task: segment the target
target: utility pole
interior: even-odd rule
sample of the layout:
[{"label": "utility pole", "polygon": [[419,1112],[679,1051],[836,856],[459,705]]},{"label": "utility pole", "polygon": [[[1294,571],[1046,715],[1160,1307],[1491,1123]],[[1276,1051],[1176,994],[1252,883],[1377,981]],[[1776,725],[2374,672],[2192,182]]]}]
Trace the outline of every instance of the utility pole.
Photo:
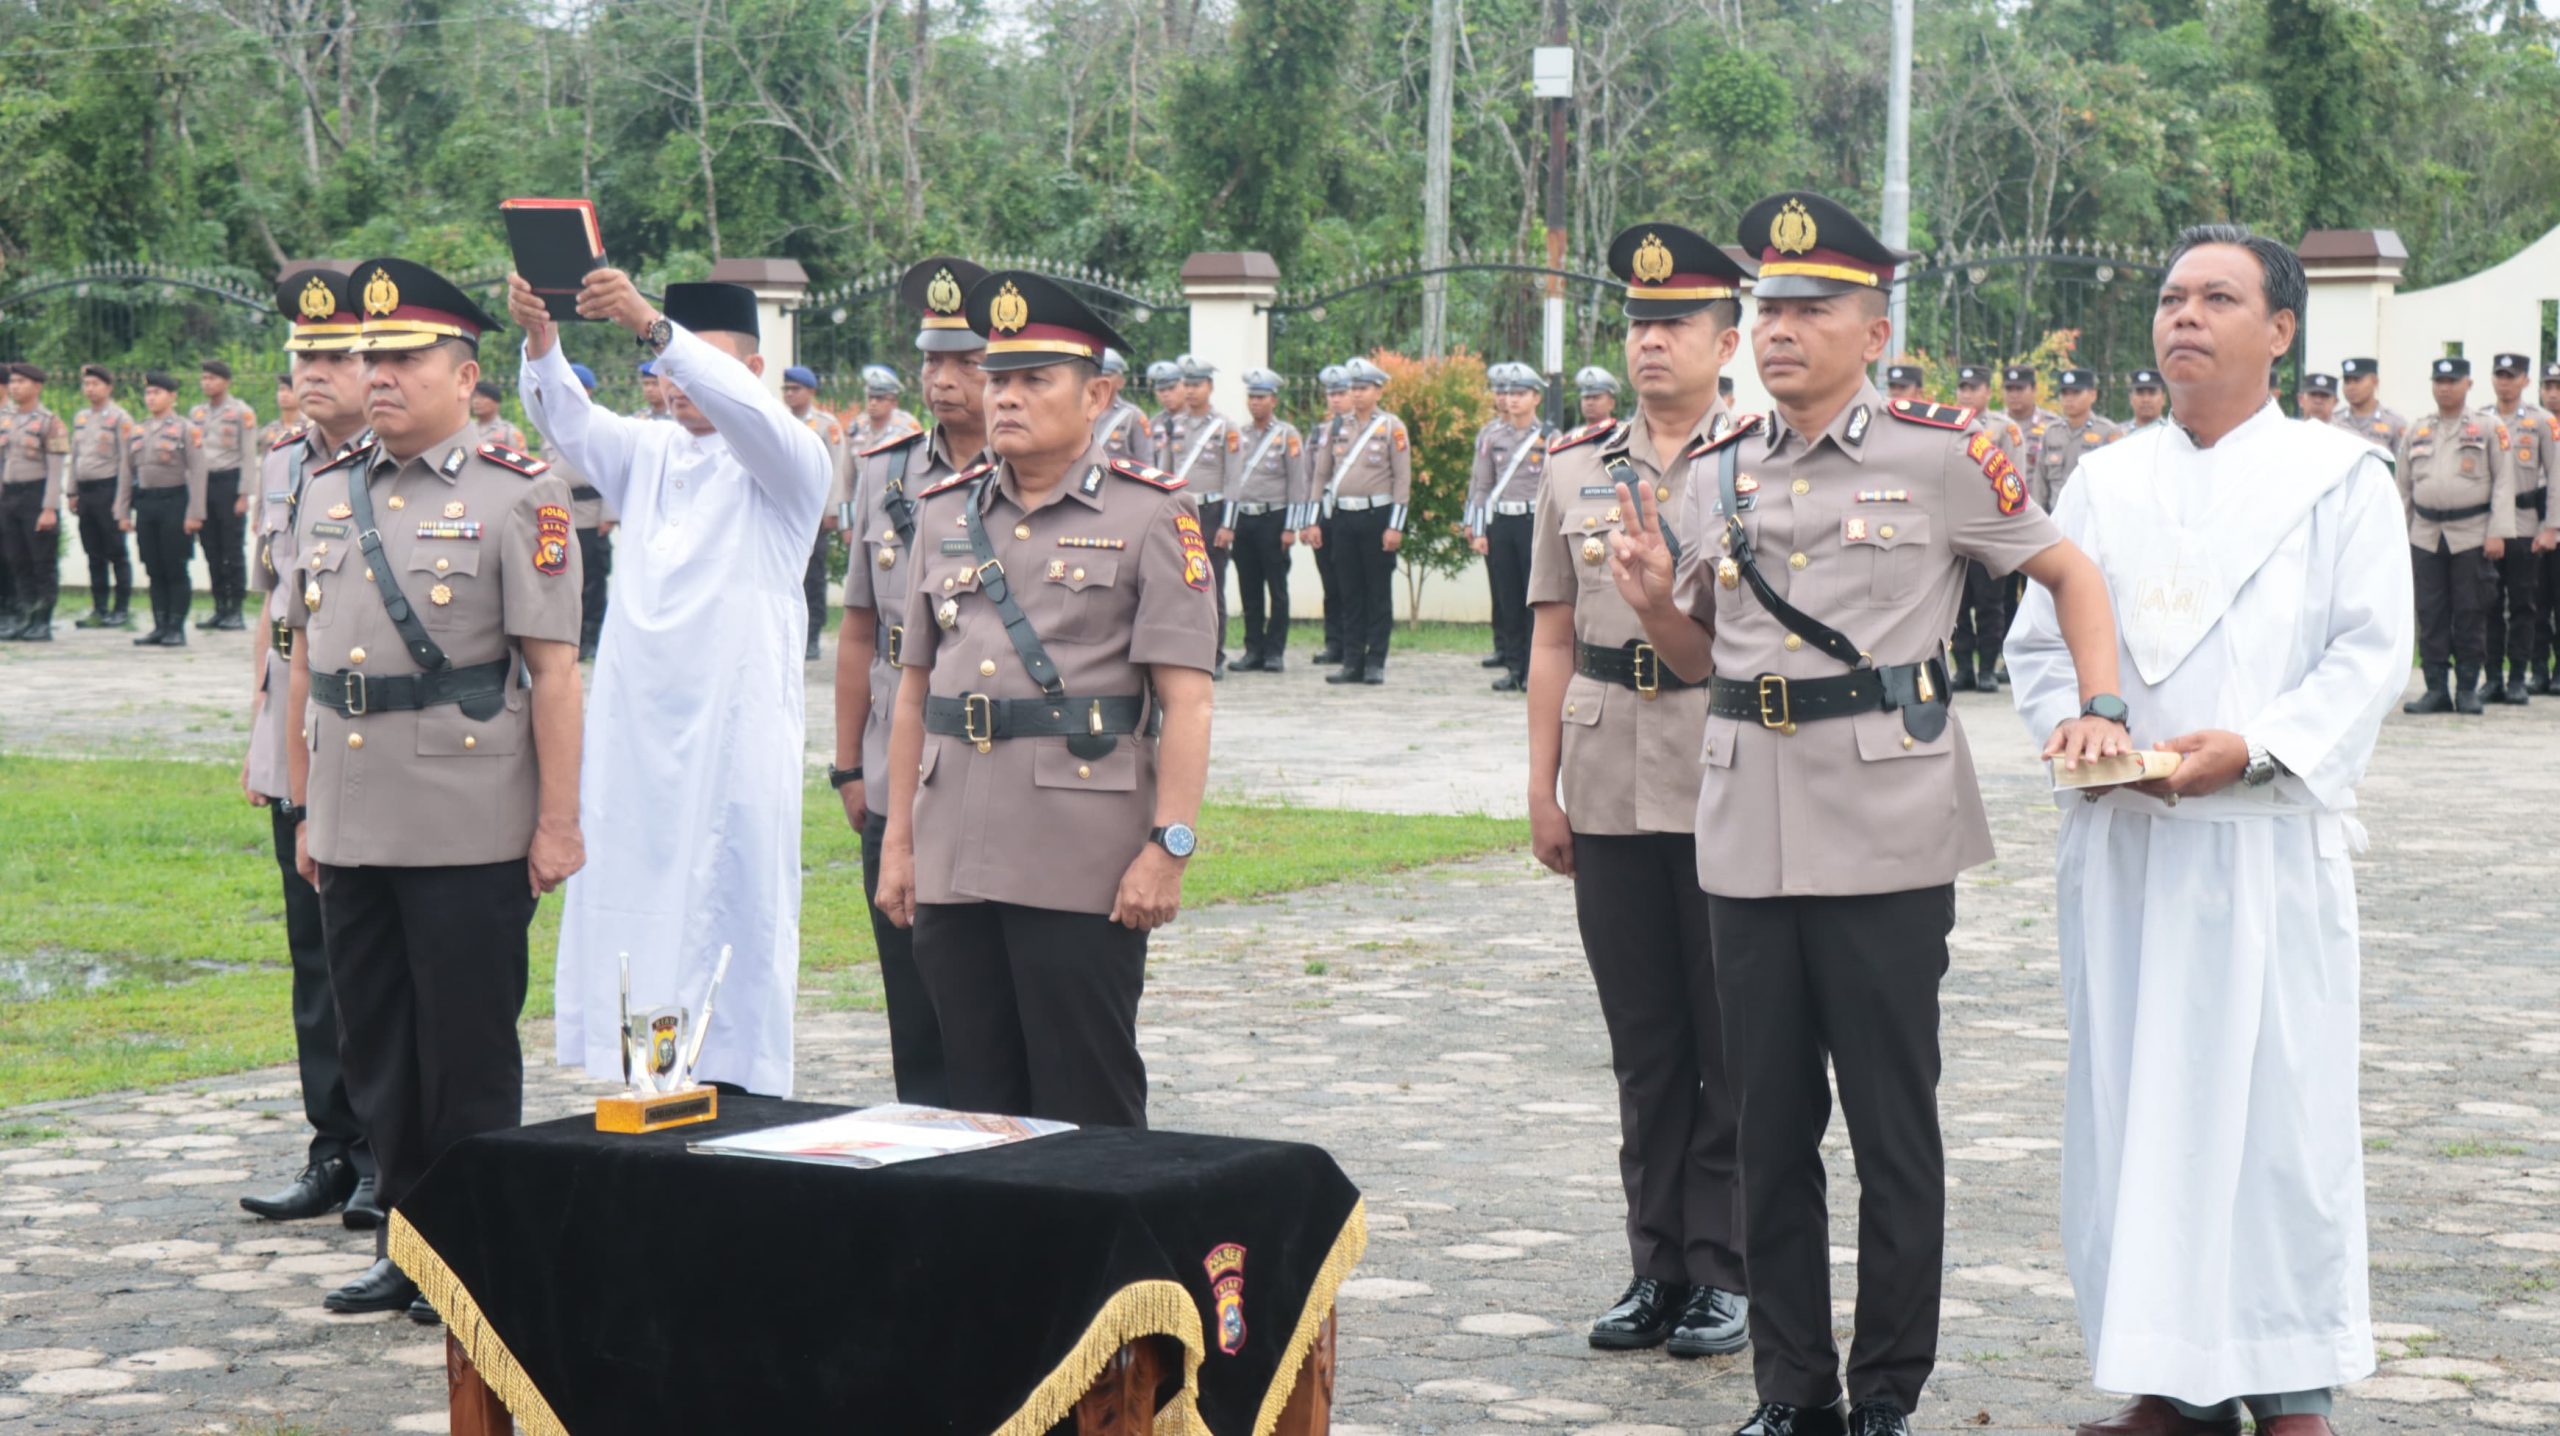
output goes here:
[{"label": "utility pole", "polygon": [[[1913,0],[1892,0],[1891,17],[1892,28],[1886,164],[1880,237],[1885,245],[1897,249],[1908,249],[1910,196],[1909,167],[1910,98],[1914,16]],[[1883,359],[1890,361],[1897,353],[1907,352],[1907,281],[1898,279],[1890,294],[1889,311],[1893,336]]]},{"label": "utility pole", "polygon": [[[1443,269],[1449,262],[1448,220],[1450,199],[1454,57],[1454,0],[1432,0],[1424,202],[1423,259],[1426,270]],[[1447,348],[1447,299],[1445,274],[1430,273],[1423,280],[1422,349],[1425,358],[1439,358]]]},{"label": "utility pole", "polygon": [[[1574,57],[1569,44],[1567,0],[1548,0],[1549,32],[1546,45],[1536,51],[1533,62],[1533,91],[1546,104],[1548,125],[1545,207],[1547,266],[1551,271],[1563,269],[1567,243],[1566,188],[1567,121],[1573,93]],[[1547,422],[1561,427],[1565,415],[1563,374],[1565,325],[1564,281],[1560,273],[1551,273],[1545,278],[1543,368],[1548,379]]]}]

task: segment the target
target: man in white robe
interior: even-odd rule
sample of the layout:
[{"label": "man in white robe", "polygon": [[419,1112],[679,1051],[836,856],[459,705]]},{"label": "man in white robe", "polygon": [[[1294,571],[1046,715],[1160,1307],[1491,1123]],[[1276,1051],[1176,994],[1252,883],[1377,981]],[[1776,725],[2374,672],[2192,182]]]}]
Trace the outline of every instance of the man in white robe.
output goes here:
[{"label": "man in white robe", "polygon": [[[2183,235],[2162,286],[2154,340],[2176,417],[2089,456],[2054,519],[2107,573],[2120,627],[2134,738],[2183,756],[2172,778],[2064,801],[2057,867],[2060,941],[2070,1046],[2062,1206],[2064,1246],[2097,1386],[2140,1398],[2116,1415],[2078,1427],[2083,1436],[2240,1432],[2243,1406],[2268,1436],[2329,1433],[2330,1390],[2374,1370],[2358,1101],[2358,916],[2349,856],[2363,844],[2353,789],[2411,669],[2412,587],[2400,502],[2385,456],[2352,433],[2283,416],[2264,389],[2268,364],[2292,346],[2305,288],[2291,251],[2232,226],[2208,226]],[[2078,712],[2078,692],[2049,598],[2032,589],[2005,649],[2020,714],[2037,739]]]},{"label": "man in white robe", "polygon": [[555,980],[556,1058],[601,1078],[621,1079],[621,955],[629,954],[632,1011],[680,1005],[699,1018],[721,947],[733,949],[695,1076],[733,1091],[790,1096],[797,970],[804,731],[802,658],[808,617],[801,584],[832,476],[826,445],[762,383],[753,293],[733,284],[670,284],[663,318],[618,270],[591,273],[577,303],[582,316],[615,322],[653,347],[674,423],[627,419],[594,406],[573,376],[544,308],[520,278],[511,278],[510,309],[527,334],[520,386],[528,417],[600,491],[620,520],[614,590],[587,705],[581,819],[591,836],[588,865],[567,891]]}]

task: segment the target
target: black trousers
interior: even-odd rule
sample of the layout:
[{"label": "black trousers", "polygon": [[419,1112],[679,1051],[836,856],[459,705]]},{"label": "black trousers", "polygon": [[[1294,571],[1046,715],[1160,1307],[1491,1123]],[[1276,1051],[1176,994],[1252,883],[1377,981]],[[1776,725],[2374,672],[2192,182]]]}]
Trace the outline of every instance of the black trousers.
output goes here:
[{"label": "black trousers", "polygon": [[1288,515],[1276,510],[1265,514],[1239,516],[1235,521],[1232,560],[1237,576],[1243,619],[1243,650],[1247,659],[1279,657],[1285,653],[1291,612],[1288,586],[1290,549],[1281,543]]},{"label": "black trousers", "polygon": [[1995,579],[1981,563],[1968,561],[1964,591],[1952,636],[1952,649],[1959,672],[1978,666],[1987,671],[2000,659],[2011,616],[2007,579]]},{"label": "black trousers", "polygon": [[2485,671],[2491,683],[2500,682],[2502,672],[2521,684],[2536,660],[2541,623],[2541,572],[2543,556],[2532,553],[2530,536],[2507,541],[2503,558],[2493,562],[2494,588],[2484,622]]},{"label": "black trousers", "polygon": [[241,472],[238,468],[209,471],[206,482],[206,518],[197,536],[208,568],[211,591],[218,613],[241,608],[246,590],[245,542],[245,519],[234,511],[239,495]]},{"label": "black trousers", "polygon": [[815,541],[804,576],[804,594],[808,615],[807,635],[813,641],[825,631],[827,607],[827,552],[833,535],[822,528]]},{"label": "black trousers", "polygon": [[1338,545],[1337,579],[1344,596],[1343,659],[1345,667],[1361,671],[1384,670],[1393,624],[1393,590],[1396,555],[1384,550],[1382,540],[1391,510],[1382,505],[1361,511],[1338,511],[1326,539],[1328,548]]},{"label": "black trousers", "polygon": [[[448,867],[319,867],[318,888],[347,1088],[378,1165],[377,1190],[384,1210],[394,1209],[440,1155],[466,1137],[521,1124],[523,1062],[516,1026],[527,991],[527,931],[536,907],[524,859]],[[376,1231],[376,1255],[386,1254],[387,1223]]]},{"label": "black trousers", "polygon": [[581,551],[582,571],[581,649],[593,650],[596,646],[606,608],[607,584],[610,576],[612,547],[609,537],[592,528],[580,528],[575,531]]},{"label": "black trousers", "polygon": [[1526,680],[1530,629],[1527,595],[1533,542],[1534,517],[1527,515],[1496,515],[1490,518],[1486,532],[1488,543],[1487,563],[1496,653],[1514,676]]},{"label": "black trousers", "polygon": [[951,1100],[941,1033],[932,1000],[916,964],[912,930],[894,925],[875,904],[886,815],[867,811],[860,841],[866,909],[870,919],[888,1016],[895,1091],[899,1102],[944,1107]]},{"label": "black trousers", "polygon": [[82,480],[77,486],[79,532],[87,562],[94,609],[103,612],[123,612],[129,608],[132,586],[132,568],[123,532],[112,511],[117,482],[113,479]]},{"label": "black trousers", "polygon": [[[1227,592],[1227,578],[1232,552],[1211,542],[1209,546],[1209,554],[1212,571],[1212,588],[1216,602],[1216,637],[1215,662],[1223,664],[1226,656],[1225,637],[1229,611]],[[1208,536],[1214,540],[1214,533]]]},{"label": "black trousers", "polygon": [[[373,1158],[349,1096],[341,1064],[338,1019],[325,948],[319,898],[316,889],[299,875],[294,862],[294,826],[274,803],[269,805],[273,844],[283,892],[286,933],[292,969],[291,1006],[304,1111],[313,1131],[308,1160],[314,1165],[337,1157],[348,1157],[365,1174],[374,1172]],[[284,702],[284,694],[271,692],[268,702]]]},{"label": "black trousers", "polygon": [[1740,1101],[1739,1141],[1755,1380],[1759,1399],[1810,1407],[1836,1400],[1842,1379],[1832,1325],[1826,1173],[1820,1143],[1832,1110],[1825,1057],[1837,1082],[1859,1182],[1858,1289],[1846,1389],[1851,1401],[1892,1400],[1912,1412],[1935,1361],[1944,1249],[1944,1162],[1935,1093],[1940,1074],[1938,984],[1946,969],[1954,909],[1952,884],[1895,893],[1843,897],[1709,900],[1717,992],[1724,1013],[1727,1064]]},{"label": "black trousers", "polygon": [[0,554],[17,579],[17,604],[27,612],[49,618],[55,605],[58,580],[60,529],[39,530],[48,483],[39,479],[0,485]]},{"label": "black trousers", "polygon": [[945,1050],[951,1100],[960,1109],[1057,1119],[1085,1125],[1146,1126],[1146,1073],[1134,1037],[1148,935],[1113,923],[1104,915],[1065,912],[1006,903],[918,904],[913,936],[916,961],[933,1000]]},{"label": "black trousers", "polygon": [[171,628],[182,626],[193,601],[187,566],[193,541],[184,528],[188,498],[184,487],[134,490],[131,503],[135,526],[136,548],[147,575],[154,627]]},{"label": "black trousers", "polygon": [[1698,887],[1694,838],[1690,834],[1575,835],[1573,841],[1577,918],[1609,1036],[1621,1112],[1621,1176],[1628,1204],[1627,1230],[1633,1273],[1670,1283],[1746,1291],[1739,1208],[1738,1109],[1727,1075],[1707,898]]},{"label": "black trousers", "polygon": [[1343,624],[1347,599],[1343,591],[1340,567],[1340,553],[1337,547],[1337,520],[1326,517],[1318,525],[1321,542],[1314,553],[1322,597],[1323,650],[1344,657]]},{"label": "black trousers", "polygon": [[2456,688],[2470,690],[2483,666],[2487,623],[2495,584],[2494,566],[2481,548],[2454,554],[2440,536],[2434,551],[2411,546],[2415,601],[2421,667],[2429,689],[2445,687],[2448,664],[2453,668]]},{"label": "black trousers", "polygon": [[2560,551],[2536,555],[2537,621],[2536,642],[2529,655],[2529,668],[2535,672],[2560,671],[2560,662],[2555,662],[2555,649],[2560,649]]}]

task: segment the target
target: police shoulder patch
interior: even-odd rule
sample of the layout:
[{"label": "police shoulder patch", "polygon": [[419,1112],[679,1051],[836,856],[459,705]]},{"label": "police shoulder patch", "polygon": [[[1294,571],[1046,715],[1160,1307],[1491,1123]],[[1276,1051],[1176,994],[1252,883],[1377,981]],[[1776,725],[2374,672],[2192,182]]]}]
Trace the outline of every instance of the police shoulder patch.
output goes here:
[{"label": "police shoulder patch", "polygon": [[301,440],[308,430],[308,424],[296,423],[280,433],[271,446],[270,452],[279,451],[290,447]]},{"label": "police shoulder patch", "polygon": [[1166,491],[1175,491],[1186,487],[1187,479],[1148,465],[1124,458],[1113,458],[1108,466],[1116,476],[1139,481]]},{"label": "police shoulder patch", "polygon": [[1560,453],[1584,443],[1604,437],[1620,426],[1615,419],[1602,419],[1569,431],[1556,438],[1549,446],[1549,453]]},{"label": "police shoulder patch", "polygon": [[918,498],[940,494],[977,479],[995,468],[994,460],[981,460],[980,462],[958,471],[921,491]]},{"label": "police shoulder patch", "polygon": [[868,457],[886,452],[915,442],[924,437],[924,432],[921,428],[902,431],[870,447],[860,451],[858,457]]},{"label": "police shoulder patch", "polygon": [[476,452],[483,459],[528,477],[535,477],[546,473],[550,466],[545,462],[527,455],[511,447],[495,443],[480,445]]},{"label": "police shoulder patch", "polygon": [[364,442],[347,447],[319,468],[310,472],[315,474],[329,472],[346,466],[353,462],[367,458],[375,452],[376,442],[369,439]]},{"label": "police shoulder patch", "polygon": [[1976,411],[1968,407],[1947,405],[1915,400],[1896,400],[1889,403],[1888,410],[1894,417],[1911,423],[1952,430],[1961,430],[1973,421]]}]

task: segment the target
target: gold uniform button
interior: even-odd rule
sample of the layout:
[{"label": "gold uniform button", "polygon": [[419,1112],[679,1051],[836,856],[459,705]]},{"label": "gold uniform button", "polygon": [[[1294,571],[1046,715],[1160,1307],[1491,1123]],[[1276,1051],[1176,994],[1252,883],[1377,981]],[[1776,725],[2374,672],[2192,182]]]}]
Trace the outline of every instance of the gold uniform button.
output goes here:
[{"label": "gold uniform button", "polygon": [[1031,535],[1030,527],[1026,524],[1017,524],[1013,532],[1016,540],[1028,540]]},{"label": "gold uniform button", "polygon": [[1792,492],[1799,496],[1809,494],[1811,484],[1806,479],[1798,478],[1792,483]]},{"label": "gold uniform button", "polygon": [[1598,522],[1598,517],[1591,515],[1587,515],[1582,519],[1583,527],[1587,530],[1596,529]]},{"label": "gold uniform button", "polygon": [[1086,577],[1086,570],[1080,566],[1072,570],[1071,579],[1078,582],[1083,581]]},{"label": "gold uniform button", "polygon": [[387,507],[392,510],[397,511],[405,508],[405,499],[397,494],[387,499]]},{"label": "gold uniform button", "polygon": [[1901,740],[1901,745],[1903,749],[1910,750],[1914,748],[1915,744],[1915,740],[1912,736],[1906,735]]},{"label": "gold uniform button", "polygon": [[466,735],[463,740],[463,745],[466,750],[476,749],[477,742],[476,735]]},{"label": "gold uniform button", "polygon": [[1667,503],[1672,497],[1667,486],[1658,486],[1656,490],[1657,501],[1661,503]]},{"label": "gold uniform button", "polygon": [[360,665],[365,661],[366,652],[361,646],[350,649],[349,658],[350,663]]},{"label": "gold uniform button", "polygon": [[364,739],[362,733],[350,733],[347,740],[347,748],[352,749],[361,749],[364,745]]},{"label": "gold uniform button", "polygon": [[1808,566],[1808,557],[1802,551],[1791,554],[1788,561],[1791,569],[1802,570]]},{"label": "gold uniform button", "polygon": [[1802,648],[1802,639],[1797,635],[1790,633],[1784,638],[1784,647],[1789,651],[1796,651]]},{"label": "gold uniform button", "polygon": [[981,661],[979,668],[981,676],[993,676],[996,671],[996,663],[991,659]]},{"label": "gold uniform button", "polygon": [[1077,772],[1079,779],[1089,779],[1091,775],[1091,769],[1089,765],[1079,765]]},{"label": "gold uniform button", "polygon": [[1884,539],[1889,540],[1895,537],[1895,527],[1889,524],[1882,526],[1879,530],[1879,536]]},{"label": "gold uniform button", "polygon": [[320,541],[315,543],[313,551],[315,556],[325,555],[330,547],[326,541]]},{"label": "gold uniform button", "polygon": [[1574,716],[1577,712],[1577,705],[1569,703],[1565,711],[1567,716]]},{"label": "gold uniform button", "polygon": [[435,562],[434,567],[435,571],[441,573],[449,571],[450,567],[450,560],[440,556]]},{"label": "gold uniform button", "polygon": [[374,571],[368,566],[364,572],[364,577],[366,581],[371,582],[375,579]]}]

